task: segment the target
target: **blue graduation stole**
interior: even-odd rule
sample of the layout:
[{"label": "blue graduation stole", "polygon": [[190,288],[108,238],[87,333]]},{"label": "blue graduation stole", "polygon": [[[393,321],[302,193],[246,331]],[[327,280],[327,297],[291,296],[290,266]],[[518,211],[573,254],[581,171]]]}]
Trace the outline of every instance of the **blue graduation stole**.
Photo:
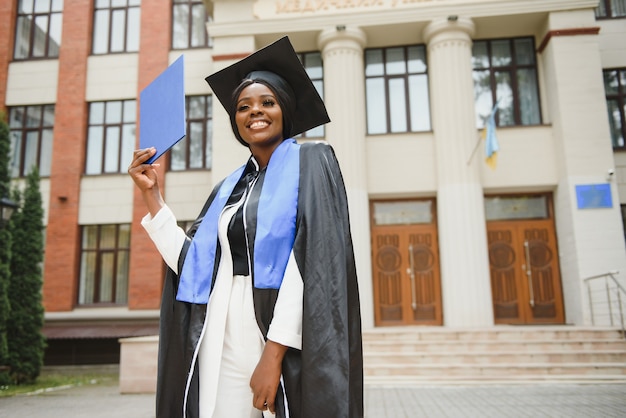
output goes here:
[{"label": "blue graduation stole", "polygon": [[[254,247],[254,261],[253,278],[255,287],[267,289],[279,289],[295,239],[296,219],[300,169],[300,147],[294,139],[286,139],[273,152],[267,167],[258,204],[256,233]],[[215,258],[218,240],[218,228],[219,218],[235,186],[243,174],[245,164],[226,178],[208,209],[187,251],[180,276],[177,300],[191,303],[204,304],[208,302],[215,265]]]}]

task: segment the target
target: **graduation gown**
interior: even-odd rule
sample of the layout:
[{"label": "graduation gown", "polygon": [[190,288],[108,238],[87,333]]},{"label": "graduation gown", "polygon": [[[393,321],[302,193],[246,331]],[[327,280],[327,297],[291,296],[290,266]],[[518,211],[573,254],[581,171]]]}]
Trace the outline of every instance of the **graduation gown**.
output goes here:
[{"label": "graduation gown", "polygon": [[[302,350],[289,348],[282,362],[282,379],[277,392],[276,413],[278,418],[288,417],[295,418],[354,418],[363,416],[363,367],[360,310],[357,281],[350,229],[346,193],[340,170],[332,148],[323,143],[305,143],[300,146],[300,171],[296,233],[293,251],[304,285],[302,331]],[[198,367],[194,367],[195,353],[205,321],[207,305],[176,301],[179,277],[169,268],[164,285],[161,307],[156,407],[157,418],[199,417]],[[260,330],[266,337],[279,290],[253,288],[254,309]],[[192,238],[221,184],[218,184],[209,197],[199,217],[187,234]],[[191,240],[187,240],[181,252],[178,271],[182,271],[182,265]],[[282,400],[286,393],[288,413]],[[189,373],[191,373],[190,386],[186,389]],[[255,234],[253,228],[248,233]]]}]

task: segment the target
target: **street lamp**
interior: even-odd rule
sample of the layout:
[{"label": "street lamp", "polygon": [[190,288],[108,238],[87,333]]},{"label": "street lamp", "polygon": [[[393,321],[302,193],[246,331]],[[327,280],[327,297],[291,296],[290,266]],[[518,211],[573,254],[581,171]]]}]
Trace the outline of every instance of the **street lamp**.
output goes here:
[{"label": "street lamp", "polygon": [[0,209],[1,215],[0,222],[4,223],[9,221],[12,215],[14,210],[18,207],[18,204],[6,197],[2,197],[0,200]]}]

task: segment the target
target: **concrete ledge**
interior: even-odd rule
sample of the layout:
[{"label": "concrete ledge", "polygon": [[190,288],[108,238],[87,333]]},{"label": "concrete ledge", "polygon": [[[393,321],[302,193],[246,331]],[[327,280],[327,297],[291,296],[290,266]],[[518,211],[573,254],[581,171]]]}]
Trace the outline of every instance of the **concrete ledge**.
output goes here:
[{"label": "concrete ledge", "polygon": [[158,354],[158,336],[137,337],[120,339],[120,366],[119,387],[120,393],[155,393],[156,389]]}]

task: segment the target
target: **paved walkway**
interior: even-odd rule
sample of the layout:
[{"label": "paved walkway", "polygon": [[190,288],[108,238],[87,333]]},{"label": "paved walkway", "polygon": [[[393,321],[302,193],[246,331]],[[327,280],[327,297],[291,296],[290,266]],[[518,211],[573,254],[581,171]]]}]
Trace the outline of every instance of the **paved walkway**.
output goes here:
[{"label": "paved walkway", "polygon": [[521,417],[572,418],[593,418],[626,417],[626,385],[585,385],[543,384],[532,385],[480,386],[467,386],[463,387],[447,386],[408,388],[366,388],[366,417],[377,418],[411,418],[415,417],[440,418],[497,418]]},{"label": "paved walkway", "polygon": [[[626,384],[589,384],[585,385],[543,383],[539,384],[471,386],[426,386],[406,388],[366,387],[365,396],[365,416],[369,418],[415,418],[419,417],[436,418],[477,418],[498,417],[569,418],[626,417]],[[34,395],[24,395],[8,398],[0,398],[0,417],[39,418],[150,418],[154,416],[154,394],[130,395],[120,395],[116,384],[99,384],[55,390]]]}]

